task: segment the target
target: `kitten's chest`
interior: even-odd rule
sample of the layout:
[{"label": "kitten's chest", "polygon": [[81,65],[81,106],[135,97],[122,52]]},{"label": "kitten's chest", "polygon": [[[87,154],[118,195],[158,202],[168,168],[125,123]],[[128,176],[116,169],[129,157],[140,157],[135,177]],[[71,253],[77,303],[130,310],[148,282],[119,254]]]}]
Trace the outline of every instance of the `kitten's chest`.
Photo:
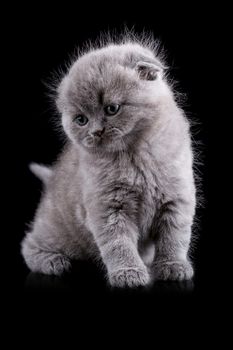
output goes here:
[{"label": "kitten's chest", "polygon": [[131,204],[135,199],[136,203],[136,220],[142,235],[145,236],[149,231],[155,216],[161,205],[164,195],[163,186],[161,186],[161,169],[157,166],[156,160],[150,152],[146,150],[142,150],[139,154],[134,155],[130,155],[124,159],[121,159],[115,170],[115,183],[118,183],[119,190],[122,188],[126,188],[124,201],[129,201]]},{"label": "kitten's chest", "polygon": [[164,192],[163,187],[161,181],[161,170],[158,166],[154,157],[149,153],[145,151],[140,156],[135,158],[133,164],[135,171],[135,184],[131,184],[134,188],[134,186],[138,187],[139,191],[138,214],[138,222],[140,229],[141,235],[146,235],[150,228],[154,219],[156,213],[160,208],[161,205],[164,198]]},{"label": "kitten's chest", "polygon": [[161,184],[160,177],[161,169],[158,168],[155,158],[147,150],[143,150],[138,154],[124,154],[115,159],[110,160],[109,162],[103,161],[93,168],[93,172],[90,183],[93,186],[87,185],[93,197],[100,198],[102,203],[108,203],[109,207],[120,208],[124,208],[128,214],[132,213],[136,213],[135,219],[142,235],[146,235],[150,228],[156,213],[160,206],[164,196]]}]

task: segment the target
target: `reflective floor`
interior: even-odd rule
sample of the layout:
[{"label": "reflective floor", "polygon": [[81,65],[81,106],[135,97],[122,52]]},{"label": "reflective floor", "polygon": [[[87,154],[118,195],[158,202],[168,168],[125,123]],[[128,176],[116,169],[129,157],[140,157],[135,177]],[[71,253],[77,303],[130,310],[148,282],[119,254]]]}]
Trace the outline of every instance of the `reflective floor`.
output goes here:
[{"label": "reflective floor", "polygon": [[177,294],[175,295],[191,294],[196,292],[195,285],[195,279],[191,281],[173,282],[164,282],[158,281],[147,287],[141,287],[134,290],[111,288],[108,284],[103,272],[97,269],[93,264],[84,262],[75,262],[71,272],[60,277],[44,275],[42,274],[29,272],[25,278],[24,285],[24,290],[27,291],[74,291],[83,294],[93,292],[99,294],[111,294],[118,293],[122,294],[127,293],[151,295],[156,294]]}]

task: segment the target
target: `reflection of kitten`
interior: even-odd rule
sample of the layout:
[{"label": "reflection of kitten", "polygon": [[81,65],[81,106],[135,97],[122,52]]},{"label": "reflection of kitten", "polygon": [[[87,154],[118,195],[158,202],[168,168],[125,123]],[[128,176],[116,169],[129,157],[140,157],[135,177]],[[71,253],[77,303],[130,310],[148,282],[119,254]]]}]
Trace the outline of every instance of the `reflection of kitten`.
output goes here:
[{"label": "reflection of kitten", "polygon": [[58,275],[69,269],[71,259],[80,259],[97,258],[105,264],[110,284],[116,286],[135,286],[149,284],[151,274],[157,279],[190,279],[194,273],[187,256],[195,207],[195,190],[192,166],[193,158],[192,154],[188,121],[174,100],[174,96],[163,74],[163,65],[151,48],[142,43],[124,40],[121,44],[110,44],[82,55],[73,65],[59,86],[57,96],[57,107],[62,116],[62,124],[69,140],[60,158],[51,170],[33,165],[33,171],[46,179],[46,187],[31,230],[26,236],[22,244],[22,253],[29,268],[33,271]]}]

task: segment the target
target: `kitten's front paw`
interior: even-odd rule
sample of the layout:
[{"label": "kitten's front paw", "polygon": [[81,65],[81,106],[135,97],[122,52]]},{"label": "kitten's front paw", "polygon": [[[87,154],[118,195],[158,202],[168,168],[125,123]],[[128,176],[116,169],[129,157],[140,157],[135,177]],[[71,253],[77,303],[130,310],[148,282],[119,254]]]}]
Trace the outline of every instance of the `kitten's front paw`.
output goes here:
[{"label": "kitten's front paw", "polygon": [[150,278],[147,270],[146,267],[138,268],[123,268],[115,271],[110,274],[109,279],[111,286],[120,288],[129,287],[134,288],[132,287],[144,286],[148,284],[150,280]]},{"label": "kitten's front paw", "polygon": [[153,269],[153,273],[155,280],[180,280],[178,281],[184,280],[188,280],[192,278],[193,276],[193,269],[191,265],[188,261],[169,261],[165,262],[155,262]]}]

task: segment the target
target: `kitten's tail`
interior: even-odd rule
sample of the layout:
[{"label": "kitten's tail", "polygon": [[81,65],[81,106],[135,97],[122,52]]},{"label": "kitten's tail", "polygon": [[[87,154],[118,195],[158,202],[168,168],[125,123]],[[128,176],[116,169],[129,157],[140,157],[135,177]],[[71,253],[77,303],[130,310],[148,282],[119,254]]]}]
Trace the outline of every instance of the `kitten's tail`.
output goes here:
[{"label": "kitten's tail", "polygon": [[36,176],[37,176],[46,186],[48,182],[52,175],[52,170],[48,167],[35,163],[31,163],[29,166],[30,169],[32,173]]}]

